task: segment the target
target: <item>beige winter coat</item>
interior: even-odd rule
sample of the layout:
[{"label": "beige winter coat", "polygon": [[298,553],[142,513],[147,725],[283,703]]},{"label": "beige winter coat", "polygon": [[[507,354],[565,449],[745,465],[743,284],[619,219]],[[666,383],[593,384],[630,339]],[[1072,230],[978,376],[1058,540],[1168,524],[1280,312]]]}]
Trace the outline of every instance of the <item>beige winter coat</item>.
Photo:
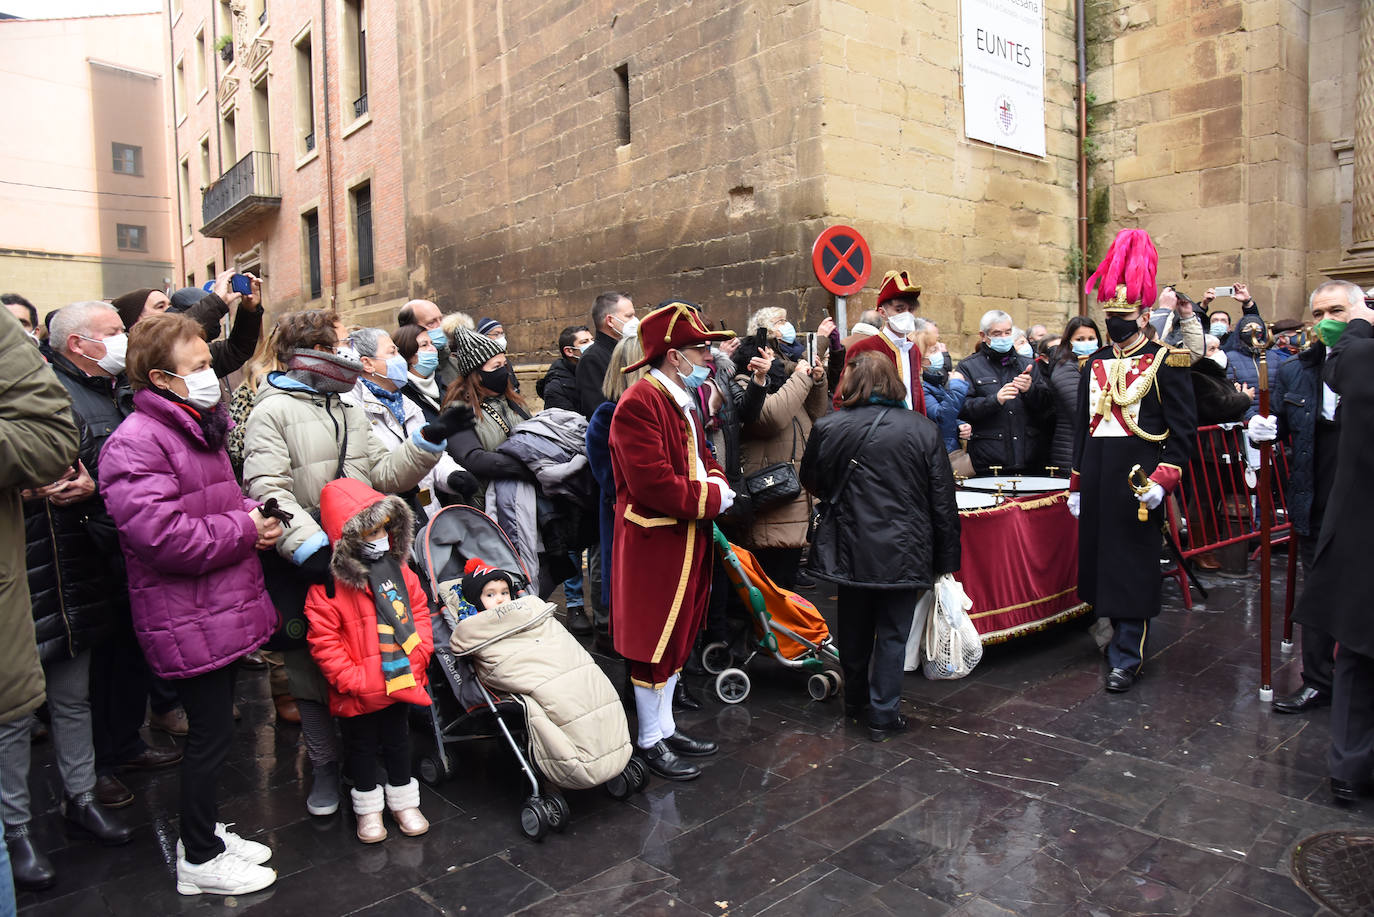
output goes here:
[{"label": "beige winter coat", "polygon": [[540,771],[556,786],[575,790],[601,785],[624,770],[632,752],[625,713],[614,687],[589,655],[552,615],[555,606],[531,595],[468,617],[455,626],[450,646],[456,654],[470,657],[481,680],[490,690],[522,696],[527,710],[533,758]]},{"label": "beige winter coat", "polygon": [[[789,361],[785,364],[789,378],[777,391],[767,396],[758,420],[742,428],[741,447],[743,471],[748,475],[774,464],[791,461],[798,470],[813,423],[827,412],[829,403],[825,378],[814,382],[812,375],[793,373],[795,364]],[[811,497],[803,490],[794,501],[756,514],[744,543],[748,548],[799,548],[805,546]],[[736,377],[741,384],[748,384],[749,376]]]}]

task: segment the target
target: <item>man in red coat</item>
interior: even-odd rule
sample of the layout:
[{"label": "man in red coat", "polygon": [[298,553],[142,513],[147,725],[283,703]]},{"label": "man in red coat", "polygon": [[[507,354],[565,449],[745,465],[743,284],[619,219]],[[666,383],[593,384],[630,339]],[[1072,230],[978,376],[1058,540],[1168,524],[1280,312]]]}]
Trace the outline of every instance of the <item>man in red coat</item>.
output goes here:
[{"label": "man in red coat", "polygon": [[[919,349],[909,337],[915,330],[915,311],[919,306],[920,285],[912,283],[906,271],[890,271],[885,276],[877,296],[877,310],[886,322],[878,334],[860,340],[850,346],[846,355],[846,362],[852,361],[859,353],[870,352],[881,353],[895,365],[907,390],[906,405],[922,414],[926,414],[922,380],[922,359]],[[840,389],[837,385],[833,405],[838,411]]]},{"label": "man in red coat", "polygon": [[709,343],[734,336],[729,332],[712,332],[703,324],[696,306],[671,300],[643,318],[637,330],[646,356],[625,371],[648,365],[651,373],[631,386],[618,401],[611,423],[609,442],[616,489],[615,539],[612,566],[612,628],[615,648],[628,662],[638,717],[638,752],[652,771],[668,779],[691,780],[700,774],[699,768],[679,757],[713,755],[716,744],[692,739],[675,728],[671,703],[673,692],[705,615],[712,575],[712,520],[730,507],[734,498],[724,472],[707,449],[693,391],[710,377]]}]

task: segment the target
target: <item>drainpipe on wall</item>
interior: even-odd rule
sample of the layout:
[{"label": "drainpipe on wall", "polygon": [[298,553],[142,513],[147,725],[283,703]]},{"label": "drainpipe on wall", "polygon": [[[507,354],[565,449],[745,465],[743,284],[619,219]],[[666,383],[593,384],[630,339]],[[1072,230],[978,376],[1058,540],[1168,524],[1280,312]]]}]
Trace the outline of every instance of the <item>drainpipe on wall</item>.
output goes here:
[{"label": "drainpipe on wall", "polygon": [[[320,26],[322,34],[325,38],[322,59],[322,85],[324,97],[324,141],[325,147],[323,154],[325,173],[326,194],[328,198],[330,296],[329,308],[336,308],[337,292],[336,253],[335,237],[336,233],[332,159],[332,136],[330,130],[330,107],[328,95],[329,56],[331,44],[328,40],[326,18],[327,0],[320,0]],[[342,88],[339,95],[342,99]]]},{"label": "drainpipe on wall", "polygon": [[1087,136],[1087,96],[1085,7],[1087,0],[1078,0],[1076,7],[1076,41],[1078,82],[1077,91],[1078,113],[1078,142],[1077,155],[1078,177],[1078,247],[1081,254],[1081,268],[1078,283],[1079,316],[1088,315],[1088,300],[1085,284],[1088,273],[1088,170],[1086,146]]},{"label": "drainpipe on wall", "polygon": [[[173,236],[173,243],[177,249],[180,274],[175,280],[174,289],[179,288],[186,275],[185,264],[185,247],[182,241],[181,228],[184,218],[181,208],[181,199],[179,191],[179,170],[180,166],[179,141],[176,120],[175,99],[174,95],[171,113],[174,156],[174,175],[178,175],[178,179],[174,182],[177,218]],[[166,11],[169,37],[168,52],[168,73],[174,73],[173,18],[170,0],[167,1]],[[175,81],[170,79],[166,83],[175,95]]]}]

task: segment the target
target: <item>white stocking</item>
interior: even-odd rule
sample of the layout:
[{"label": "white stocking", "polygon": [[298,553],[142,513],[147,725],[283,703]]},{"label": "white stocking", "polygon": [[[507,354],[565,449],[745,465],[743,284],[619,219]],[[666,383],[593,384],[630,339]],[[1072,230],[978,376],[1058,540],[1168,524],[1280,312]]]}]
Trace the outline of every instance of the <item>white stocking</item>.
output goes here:
[{"label": "white stocking", "polygon": [[660,725],[661,718],[660,705],[662,690],[634,684],[633,688],[638,722],[638,747],[649,750],[664,737]]},{"label": "white stocking", "polygon": [[670,677],[662,689],[658,717],[659,726],[663,737],[667,738],[677,733],[673,715],[672,704],[675,689],[680,677],[680,673]]}]

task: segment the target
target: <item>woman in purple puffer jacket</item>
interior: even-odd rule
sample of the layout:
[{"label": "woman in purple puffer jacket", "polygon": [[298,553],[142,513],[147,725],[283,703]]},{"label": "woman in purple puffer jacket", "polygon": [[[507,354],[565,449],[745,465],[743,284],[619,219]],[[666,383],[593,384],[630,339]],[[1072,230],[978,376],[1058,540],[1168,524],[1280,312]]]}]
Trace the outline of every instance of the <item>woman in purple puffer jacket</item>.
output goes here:
[{"label": "woman in purple puffer jacket", "polygon": [[127,370],[136,408],[104,446],[101,458],[101,492],[118,529],[127,564],[133,621],[141,645],[153,671],[176,686],[190,722],[181,773],[177,887],[181,894],[246,894],[274,883],[276,871],[263,865],[272,855],[266,845],[242,839],[217,821],[216,780],[233,738],[233,674],[240,657],[264,644],[276,626],[276,613],[266,594],[257,550],[272,546],[283,530],[241,494],[223,445],[230,424],[199,324],[181,315],[160,314],[141,320],[129,336]]}]

